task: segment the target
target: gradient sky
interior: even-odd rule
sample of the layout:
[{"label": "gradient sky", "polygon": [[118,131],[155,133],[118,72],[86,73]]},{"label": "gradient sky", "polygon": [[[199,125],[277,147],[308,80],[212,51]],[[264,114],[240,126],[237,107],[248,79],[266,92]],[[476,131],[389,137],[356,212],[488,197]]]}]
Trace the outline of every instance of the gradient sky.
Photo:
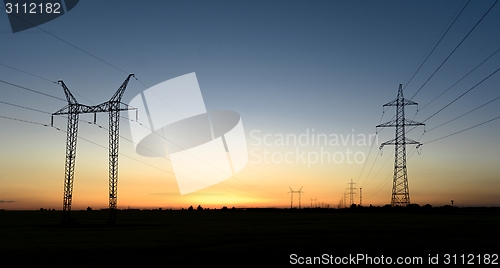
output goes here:
[{"label": "gradient sky", "polygon": [[[6,14],[0,17],[1,63],[53,81],[62,79],[82,104],[97,104],[109,99],[129,73],[135,73],[140,82],[131,80],[123,98],[125,104],[148,87],[188,73],[195,72],[208,110],[232,109],[241,115],[249,151],[249,163],[239,174],[216,185],[191,194],[180,195],[170,161],[165,158],[148,158],[137,154],[132,143],[128,121],[121,120],[118,192],[118,208],[185,208],[191,205],[218,208],[223,206],[270,207],[290,207],[289,187],[296,191],[303,186],[302,206],[310,206],[310,199],[336,207],[352,179],[363,192],[363,205],[384,205],[390,203],[394,155],[394,147],[386,146],[380,156],[378,147],[382,142],[394,138],[394,128],[381,130],[374,146],[358,142],[358,138],[375,133],[375,126],[392,118],[395,108],[383,110],[382,105],[396,98],[398,85],[405,85],[405,97],[410,98],[422,87],[412,100],[419,103],[420,111],[413,105],[406,108],[407,117],[422,122],[500,67],[500,55],[495,55],[455,86],[429,105],[424,106],[451,86],[500,47],[500,6],[495,6],[448,60],[423,88],[424,83],[492,5],[495,1],[471,1],[453,26],[409,84],[409,78],[467,1],[124,1],[82,0],[72,11],[39,27],[89,53],[94,57],[36,28],[13,34]],[[414,146],[408,146],[408,173],[411,203],[439,206],[449,204],[452,198],[458,206],[500,206],[499,119],[442,140],[426,143],[499,116],[499,100],[435,130],[430,130],[499,96],[500,74],[495,74],[466,95],[427,121],[425,128],[420,127],[408,133],[406,137],[424,142],[421,154],[413,153]],[[0,209],[36,209],[41,207],[62,208],[66,134],[53,128],[0,118]],[[108,132],[96,126],[80,122],[78,145],[72,209],[108,207]],[[290,152],[318,153],[322,150],[347,155],[347,150],[364,157],[366,162],[312,163],[263,162],[264,150],[277,156]],[[0,83],[1,101],[24,106],[52,113],[65,106],[65,102]],[[64,94],[60,85],[0,65],[0,79],[62,98]],[[277,144],[279,135],[300,135],[307,133],[357,137],[356,143],[336,146]],[[16,118],[50,125],[50,115],[15,107],[0,103],[0,116]],[[65,117],[55,117],[55,127],[66,129]],[[99,114],[97,124],[107,128],[107,114]],[[259,144],[266,134],[271,145]],[[92,121],[92,115],[80,115],[82,120]],[[295,195],[294,206],[299,202]]]}]

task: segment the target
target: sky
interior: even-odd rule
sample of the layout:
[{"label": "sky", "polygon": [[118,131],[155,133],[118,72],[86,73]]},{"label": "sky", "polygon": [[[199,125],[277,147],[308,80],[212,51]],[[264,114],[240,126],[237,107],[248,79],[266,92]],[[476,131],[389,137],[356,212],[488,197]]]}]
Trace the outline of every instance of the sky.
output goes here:
[{"label": "sky", "polygon": [[[457,206],[500,206],[499,120],[486,121],[500,117],[498,94],[500,53],[481,63],[500,48],[500,6],[495,5],[473,30],[469,32],[496,1],[194,1],[82,0],[70,12],[37,27],[12,34],[7,14],[0,15],[0,80],[64,99],[63,89],[53,81],[63,80],[80,103],[94,105],[108,100],[131,72],[138,80],[131,78],[122,100],[126,104],[146,89],[170,79],[195,72],[207,110],[232,110],[240,115],[245,134],[248,153],[248,164],[235,175],[204,189],[182,195],[168,157],[145,157],[137,153],[132,142],[130,126],[134,119],[122,112],[118,182],[118,208],[185,208],[199,205],[210,208],[233,207],[290,207],[292,199],[290,192],[302,189],[301,206],[308,207],[313,203],[337,208],[352,178],[357,189],[354,204],[383,206],[390,203],[394,165],[394,146],[386,146],[380,151],[380,144],[395,137],[395,128],[375,128],[378,124],[390,121],[395,114],[395,108],[382,106],[396,98],[399,85],[403,84],[405,97],[419,104],[405,107],[406,117],[426,124],[407,133],[407,137],[423,143],[420,153],[415,153],[415,145],[407,145],[407,169],[411,204],[449,205],[452,199]],[[62,208],[66,133],[67,118],[59,116],[54,117],[54,127],[50,127],[51,114],[64,107],[66,102],[0,82],[0,209]],[[97,114],[97,124],[88,124],[94,116],[83,114],[79,126],[72,209],[103,208],[108,207],[108,114]],[[313,137],[328,137],[327,142],[313,142]],[[293,194],[293,207],[298,206],[300,196]],[[479,107],[486,105],[444,125],[448,121]],[[38,111],[13,106],[9,104],[27,107]]]}]

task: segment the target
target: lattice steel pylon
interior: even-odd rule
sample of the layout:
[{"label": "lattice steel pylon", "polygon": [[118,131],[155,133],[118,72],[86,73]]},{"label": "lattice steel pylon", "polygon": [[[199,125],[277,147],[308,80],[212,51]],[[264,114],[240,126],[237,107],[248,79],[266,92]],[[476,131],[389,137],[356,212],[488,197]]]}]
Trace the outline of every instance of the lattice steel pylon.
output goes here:
[{"label": "lattice steel pylon", "polygon": [[417,144],[417,148],[422,145],[420,142],[409,139],[405,137],[406,132],[405,127],[408,126],[416,126],[425,125],[422,123],[413,121],[405,118],[405,111],[404,107],[410,105],[418,105],[417,103],[404,98],[402,86],[400,83],[397,97],[396,99],[382,106],[396,106],[396,119],[376,126],[377,127],[396,127],[395,139],[382,143],[379,149],[381,149],[386,145],[395,145],[395,156],[394,167],[393,184],[391,202],[391,206],[407,206],[410,202],[408,180],[406,162],[406,144]]},{"label": "lattice steel pylon", "polygon": [[52,114],[52,126],[53,124],[53,115],[68,115],[65,173],[63,208],[63,223],[68,223],[70,220],[70,215],[72,198],[76,152],[78,125],[79,114],[88,113],[94,113],[94,124],[95,122],[97,113],[109,112],[109,198],[110,224],[114,224],[116,220],[117,194],[118,164],[119,126],[119,112],[134,109],[123,103],[121,103],[121,99],[127,86],[129,81],[133,74],[129,74],[125,80],[109,101],[93,106],[84,105],[79,103],[69,90],[62,80],[57,82],[62,86],[68,102],[67,106]]},{"label": "lattice steel pylon", "polygon": [[301,194],[305,193],[302,191],[303,185],[298,191],[294,191],[290,186],[289,189],[290,187],[290,192],[287,192],[291,194],[291,208],[293,208],[293,194],[295,193],[299,194],[299,210],[301,207]]},{"label": "lattice steel pylon", "polygon": [[348,192],[350,199],[350,205],[351,207],[354,203],[354,195],[356,194],[354,190],[358,189],[353,185],[357,183],[354,183],[351,178],[351,182],[347,184],[350,186],[346,189],[349,190],[349,194]]}]

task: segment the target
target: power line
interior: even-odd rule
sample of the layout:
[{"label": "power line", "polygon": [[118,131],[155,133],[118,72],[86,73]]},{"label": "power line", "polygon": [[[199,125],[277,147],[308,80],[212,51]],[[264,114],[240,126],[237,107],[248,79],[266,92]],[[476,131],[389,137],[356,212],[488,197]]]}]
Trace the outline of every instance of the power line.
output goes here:
[{"label": "power line", "polygon": [[[417,109],[417,113],[422,110],[432,102],[438,98],[442,95],[461,81],[480,66],[484,63],[495,54],[499,51],[500,51],[500,49],[496,51],[474,68],[456,82],[446,90],[443,92],[429,103],[427,104],[422,108],[418,110]],[[481,81],[464,93],[456,99],[430,117],[424,120],[423,122],[425,122],[432,117],[449,106],[450,105],[457,100],[483,82],[488,79],[494,74],[499,71],[498,70],[498,69],[486,77]],[[408,129],[407,133],[413,130],[415,127]],[[415,114],[412,120],[415,118],[416,114]]]},{"label": "power line", "polygon": [[[120,71],[128,74],[129,73],[120,68],[102,59],[71,43],[47,31],[26,21],[28,23],[32,25],[36,28],[69,45],[92,57],[116,69]],[[146,88],[148,88],[145,84],[136,77],[134,78]],[[153,92],[157,97],[173,109],[169,104],[157,95],[157,94]],[[66,100],[58,98],[59,99],[65,101],[67,101]],[[175,111],[180,114],[179,112],[174,109],[174,111]],[[185,118],[182,114],[181,117]],[[5,66],[10,67],[10,66],[5,65]],[[51,80],[45,79],[46,80],[50,81]],[[24,19],[20,18],[21,19],[25,21]],[[3,8],[0,7],[2,10]],[[17,68],[12,68],[15,69]]]},{"label": "power line", "polygon": [[[374,189],[378,189],[377,188],[379,189],[374,193],[367,197],[365,197],[365,199],[368,198],[372,197],[377,194],[381,190],[385,188],[385,187],[391,180],[390,181],[391,174],[389,174],[381,184]],[[365,194],[366,196],[366,193]]]},{"label": "power line", "polygon": [[[128,120],[128,121],[137,123],[162,139],[174,145],[182,150],[186,150],[185,149],[173,142],[168,139],[156,131],[154,131],[140,122],[132,120],[127,118],[123,118],[124,120]],[[260,191],[269,195],[271,195],[271,194],[261,189],[255,187],[239,179],[234,175],[229,174],[225,173],[227,175],[232,175],[229,177],[233,178],[241,183]],[[219,171],[223,172],[225,172],[221,170],[202,159],[197,156],[187,152],[191,155],[201,161],[219,170]],[[158,153],[139,145],[138,146],[143,148],[154,153],[154,154],[159,155]],[[174,160],[173,162],[170,158],[164,157],[170,161],[175,163]],[[260,175],[265,178],[268,178],[263,175],[257,172]],[[162,143],[166,144],[168,144],[163,141],[161,141]],[[178,164],[182,166],[179,162]],[[189,168],[187,168],[191,170],[193,169]],[[129,141],[133,143],[133,142],[129,140]]]},{"label": "power line", "polygon": [[470,71],[456,82],[451,86],[428,103],[418,110],[419,111],[423,110],[425,108],[448,91],[464,79],[470,74],[483,64],[492,57],[499,51],[500,51],[500,48],[498,49],[484,60]]},{"label": "power line", "polygon": [[1,65],[7,67],[20,72],[27,74],[40,79],[56,84],[58,83],[54,81],[34,74],[17,68],[13,67],[12,66],[1,63],[0,64]]},{"label": "power line", "polygon": [[[0,82],[16,87],[49,97],[64,101],[67,102],[64,99],[48,94],[35,90],[25,87],[12,83],[6,81],[0,80]],[[150,130],[151,132],[156,134],[173,144],[181,149],[184,149],[172,142],[167,139],[155,131],[154,131],[149,128],[148,128],[139,122],[131,120],[130,121],[139,123],[142,126]],[[257,188],[242,181],[236,177],[237,176],[232,175],[233,178],[240,182],[267,194],[269,194],[267,192]],[[3,102],[3,103],[14,106],[31,110],[35,110],[35,109],[13,104]],[[144,86],[146,87],[146,85],[141,81],[135,77],[134,78],[140,83]],[[47,79],[46,79],[40,76],[35,75],[33,76],[49,81],[51,80]],[[27,72],[21,70],[13,67],[12,68],[22,72],[27,74]],[[184,116],[174,109],[174,111],[175,111],[184,118],[186,118]],[[267,178],[262,174],[254,170],[257,173],[261,176]],[[160,98],[163,102],[170,106],[173,109],[167,102]],[[47,114],[51,114],[50,113],[43,111],[39,111]],[[123,118],[129,120],[129,119],[121,116],[121,118]],[[85,121],[83,120],[77,119],[79,120],[77,121]],[[197,128],[200,132],[199,128]],[[171,161],[171,160],[167,158],[167,159]],[[188,121],[192,124],[189,120]]]},{"label": "power line", "polygon": [[35,90],[25,87],[12,83],[2,80],[0,80],[0,82],[5,84],[13,86],[19,88],[35,93],[49,97],[63,101],[67,101],[66,100],[52,95],[48,94]]},{"label": "power line", "polygon": [[[55,129],[55,130],[67,133],[66,131],[60,128],[55,126],[51,126],[50,124],[44,124],[32,121],[0,115],[0,118],[2,118],[14,121],[38,125]],[[118,153],[121,155],[125,157],[133,160],[143,164],[165,172],[170,174],[175,175],[173,172],[166,170],[156,166],[150,164],[135,158],[122,153]],[[107,150],[110,148],[92,141],[81,136],[78,136],[78,139],[80,139]],[[249,192],[233,187],[231,187],[244,192],[249,193]],[[105,129],[107,129],[97,124],[94,124],[100,128]],[[122,136],[119,137],[123,138],[128,141],[131,142],[130,140],[125,138]],[[91,122],[83,120],[79,120],[81,121],[91,123]],[[229,192],[230,191],[224,190],[225,191]]]},{"label": "power line", "polygon": [[[500,119],[500,116],[499,116],[489,120],[461,130],[441,137],[427,142],[422,143],[422,144],[426,144],[441,140],[458,134],[469,130],[494,121],[498,119]],[[491,103],[496,100],[500,99],[500,97],[498,97],[494,99],[468,112],[439,126],[441,126],[459,118]],[[388,183],[390,175],[380,184],[375,189],[379,188],[383,183],[385,185],[384,186]],[[409,153],[408,159],[410,159],[417,149],[413,148],[410,154]],[[388,162],[386,161],[379,171],[373,178],[375,178],[379,173],[385,165]],[[377,191],[368,197],[368,198],[373,196],[379,192],[383,187]],[[424,132],[417,141],[421,140],[425,133],[425,132]],[[435,127],[427,132],[437,128],[438,127]]]},{"label": "power line", "polygon": [[377,159],[378,159],[379,154],[377,154],[368,173],[362,185],[360,186],[362,187],[364,186],[369,176],[370,175],[373,168],[375,164]]},{"label": "power line", "polygon": [[25,109],[34,111],[47,114],[51,114],[51,113],[35,109],[19,105],[6,102],[2,101],[0,101],[0,103],[16,107]]},{"label": "power line", "polygon": [[[110,130],[98,124],[83,120],[79,119],[81,121],[86,122],[90,124],[95,125],[101,129],[108,131]],[[176,163],[199,174],[205,177],[209,178],[211,178],[206,175],[200,173],[196,171],[179,163]],[[151,150],[143,146],[139,145],[137,145],[137,146],[149,151],[159,156],[161,156],[157,152]],[[120,137],[121,138],[131,143],[135,143],[133,141],[121,135],[119,135]],[[249,193],[250,192],[246,191],[243,190],[230,185],[227,186],[231,186],[230,187],[243,192]],[[165,156],[162,156],[163,158],[175,163],[174,161],[169,158]],[[175,173],[168,171],[167,172],[174,175],[175,175]],[[108,147],[100,146],[106,149],[110,149]],[[188,178],[182,177],[189,180],[191,180]],[[120,155],[123,155],[121,152]],[[211,185],[206,185],[209,186]]]},{"label": "power line", "polygon": [[[486,77],[472,87],[463,93],[452,101],[436,112],[423,121],[424,122],[425,122],[448,107],[462,97],[474,89],[482,83],[488,79],[499,71],[500,71],[500,68],[497,69]],[[408,132],[411,131],[410,129]]]},{"label": "power line", "polygon": [[[47,34],[57,39],[86,54],[110,66],[124,73],[129,74],[129,72],[127,72],[120,68],[102,59],[71,43],[49,32],[38,26],[31,23],[32,22],[27,21],[13,13],[9,14],[14,16],[18,19],[22,20],[26,23],[27,23]],[[0,7],[1,10],[7,11],[2,7]]]},{"label": "power line", "polygon": [[[1,103],[12,106],[29,110],[46,114],[53,114],[48,112],[47,112],[20,105],[2,101],[0,101],[0,103]],[[45,124],[35,123],[35,122],[12,118],[3,116],[2,118],[10,119],[23,122],[32,123],[38,124],[46,126]],[[45,95],[50,97],[57,98],[57,97],[47,94],[43,93],[27,88],[12,84],[12,85],[26,89],[30,91],[33,91],[37,93]],[[86,120],[78,119],[78,121],[84,122],[90,124],[94,124],[100,128],[107,130],[109,130],[99,125]],[[167,141],[171,142],[169,140],[158,133],[153,131],[140,123],[141,122],[136,122],[138,123]],[[233,176],[234,178],[242,183],[246,184],[246,185],[268,194],[270,194],[260,189],[258,189],[240,180]],[[154,153],[157,154],[157,153],[142,146],[138,145],[138,146]],[[120,135],[120,137],[132,143],[134,143],[132,141]],[[231,185],[232,188],[249,193],[248,191],[245,191],[232,186]],[[123,117],[122,118],[127,120],[128,121],[133,121],[133,120]],[[167,160],[172,161],[172,160],[166,157],[165,157]],[[176,144],[174,144],[178,147],[182,149],[181,147]],[[55,128],[59,130],[61,129],[57,128]],[[191,168],[185,167],[189,169]],[[110,148],[105,148],[108,149]]]},{"label": "power line", "polygon": [[[244,182],[240,180],[233,174],[228,174],[216,167],[208,163],[204,160],[188,152],[191,155],[202,161],[207,164],[213,167],[235,179],[246,185],[265,193],[268,194],[267,192],[257,188]],[[162,135],[158,133],[150,128],[137,121],[130,121],[137,123],[146,128],[157,135],[181,149],[183,150],[185,149],[181,147],[174,143],[170,141]],[[175,112],[180,115],[183,119],[186,119],[186,117],[174,108],[162,98],[159,96],[153,91],[151,91],[157,98],[163,102],[168,106]],[[194,124],[188,119],[186,121],[190,124],[197,130],[202,134],[209,138],[211,138],[207,133],[202,131],[199,127]],[[269,179],[267,177],[250,167],[252,170],[261,176],[267,179]],[[136,77],[134,78],[145,87],[148,88],[143,82]]]},{"label": "power line", "polygon": [[374,178],[376,178],[378,175],[382,170],[388,162],[389,159],[391,159],[391,157],[387,157],[386,161],[384,163],[380,168],[377,173],[373,176],[371,180],[370,180],[365,184],[362,185],[362,187],[364,187],[372,182]]},{"label": "power line", "polygon": [[[496,120],[500,118],[500,116],[493,118],[484,122],[478,124],[455,132],[441,137],[427,142],[422,143],[424,144],[427,144],[453,136],[466,131],[480,126],[491,122]],[[409,158],[413,155],[416,150],[413,150],[409,156],[408,158]],[[418,139],[419,142],[425,133]]]},{"label": "power line", "polygon": [[[172,160],[166,156],[163,156],[158,153],[143,146],[139,145],[137,145],[137,146],[142,148],[153,153],[166,159],[181,166],[199,174],[210,179],[212,179],[206,175],[205,175],[194,170],[179,163],[177,163]],[[233,186],[226,184],[230,187],[243,192],[249,193],[249,192]],[[129,142],[134,143],[133,141],[120,135],[121,138]],[[247,184],[248,187],[249,186],[268,194],[270,193],[268,193],[252,186]],[[97,124],[96,125],[100,128],[105,130],[109,130]],[[232,176],[233,177],[238,181],[245,184],[244,182],[237,179],[236,177]],[[160,135],[160,137],[161,137],[168,141],[167,139]],[[183,148],[182,148],[177,145],[175,145],[182,149],[185,149]],[[191,179],[187,178],[185,179],[189,179],[190,180]],[[172,173],[173,174],[175,175],[176,174]],[[209,185],[208,185],[206,186],[211,186]]]},{"label": "power line", "polygon": [[477,127],[488,123],[491,122],[500,118],[500,116],[494,118],[478,124],[471,127],[469,127],[465,129],[458,131],[448,135],[436,139],[423,143],[426,144],[431,143],[436,141],[450,137],[455,135],[466,131]]},{"label": "power line", "polygon": [[27,120],[15,118],[4,116],[0,116],[0,118],[8,119],[10,120],[22,122],[27,123],[38,125],[45,126],[43,127],[47,127],[49,126],[48,124],[44,124],[40,123]]},{"label": "power line", "polygon": [[[0,80],[0,82],[6,83],[6,84],[27,90],[31,92],[37,93],[46,96],[65,101],[63,99],[56,97],[52,95],[41,92],[28,88],[20,86],[16,84]],[[38,112],[48,114],[52,114],[47,112],[27,107],[19,105],[1,101],[0,102],[1,103],[21,108]],[[42,124],[30,121],[19,119],[14,119],[16,118],[2,116],[2,118],[4,118],[18,121],[23,122],[31,123],[46,126],[45,124]],[[91,122],[79,119],[77,120],[79,121],[84,121],[82,122],[92,123]],[[243,190],[237,188],[233,186],[231,186],[231,187],[241,191]],[[246,184],[238,179],[234,176],[231,177],[233,177],[237,180],[245,184]],[[126,140],[131,142],[131,141],[127,139],[120,135],[120,137],[126,139]],[[268,193],[259,189],[257,189],[268,194],[270,193]],[[254,188],[256,188],[252,186],[247,184],[249,186]],[[171,161],[173,161],[168,158],[165,158]],[[98,126],[102,129],[104,127]],[[167,140],[167,139],[160,135],[163,138]],[[57,128],[55,129],[59,130],[61,129]],[[244,191],[245,192],[249,193],[248,191]],[[155,133],[159,135],[158,133],[154,132]],[[44,79],[47,80],[49,79]],[[141,83],[144,85],[142,82]]]},{"label": "power line", "polygon": [[[357,178],[356,181],[358,181],[359,180],[361,176],[364,171],[366,165],[370,156],[375,140],[375,139],[377,136],[374,136],[369,150],[368,155],[364,163],[360,173]],[[383,111],[381,117],[379,121],[379,125],[381,123],[386,111],[386,107],[383,107]],[[376,129],[377,135],[378,135],[379,131],[378,133]],[[376,160],[377,159],[373,160],[376,161]],[[365,180],[366,182],[366,179]]]},{"label": "power line", "polygon": [[[24,109],[41,113],[48,114],[53,114],[45,111],[44,111],[28,107],[16,104],[15,104],[8,102],[0,101],[0,103]],[[90,124],[96,124],[94,123],[86,120],[80,119],[78,119],[78,121],[83,122]],[[101,126],[98,127],[102,128]],[[41,123],[36,123],[39,124]],[[6,118],[5,116],[4,118]],[[30,120],[29,122],[31,122]],[[43,125],[45,125],[44,123]]]},{"label": "power line", "polygon": [[[452,52],[432,75],[426,82],[427,83],[432,77],[446,61],[455,51],[460,45],[476,27],[481,21],[488,13],[498,1],[499,0],[497,0],[476,24],[463,39]],[[497,50],[472,70],[453,85],[444,92],[434,99],[431,102],[424,106],[424,108],[445,93],[451,88],[480,66],[498,52],[498,50]],[[487,121],[470,128],[451,134],[441,138],[440,139],[451,136],[472,128],[476,127],[491,121],[498,119],[499,118],[495,118]],[[456,120],[457,119],[482,107],[494,101],[494,100],[482,105],[481,106],[458,117],[450,121]],[[441,40],[443,39],[444,35],[443,35],[434,48],[421,65],[417,71],[418,72],[422,66],[432,53]],[[455,22],[465,8],[469,2],[469,0],[467,3],[462,9],[459,14],[455,19],[446,32],[448,32],[448,31]],[[426,85],[424,84],[413,96],[412,98]],[[410,80],[407,85],[408,85],[415,75],[417,73],[415,73]],[[407,131],[408,132],[414,129],[415,127]],[[376,159],[375,160],[372,166],[372,169],[375,163]],[[367,176],[371,173],[371,168],[370,171]],[[387,184],[388,180],[387,182],[383,185]],[[464,95],[469,92],[466,92]],[[459,98],[462,97],[461,95]],[[412,155],[414,152],[413,150]],[[364,165],[363,168],[364,170]],[[381,168],[379,171],[380,172]]]},{"label": "power line", "polygon": [[443,39],[454,24],[460,16],[467,6],[469,4],[470,0],[468,0],[459,13],[455,18],[453,21],[446,30],[439,40],[432,49],[425,59],[420,65],[416,71],[410,79],[403,88],[404,89],[412,80],[422,67]]},{"label": "power line", "polygon": [[[363,171],[371,153],[374,143],[374,141],[377,136],[375,136],[374,135],[374,140],[373,138],[372,143],[366,160],[365,163],[362,168],[362,171],[358,177],[357,181],[358,181]],[[377,154],[367,175],[366,176],[364,181],[361,187],[363,187],[365,184],[378,158],[378,154]],[[379,122],[379,124],[381,124],[383,117],[386,111],[386,107],[383,106],[383,111],[382,116]],[[378,135],[381,132],[383,131],[383,127],[379,132],[377,128],[376,130],[376,134]],[[387,109],[389,108],[388,106]]]},{"label": "power line", "polygon": [[475,108],[465,113],[450,120],[446,121],[446,122],[441,124],[426,131],[427,132],[429,132],[440,127],[445,125],[458,119],[479,109],[491,103],[492,103],[497,100],[500,99],[500,96],[483,104],[478,107]]},{"label": "power line", "polygon": [[496,4],[499,1],[497,0],[495,2],[486,12],[481,18],[467,34],[459,43],[453,50],[445,59],[439,66],[431,75],[425,82],[410,99],[411,101],[420,91],[428,82],[437,72],[445,63],[454,53],[458,48],[467,38],[474,30],[484,18],[491,10]]},{"label": "power line", "polygon": [[[467,2],[460,11],[453,21],[446,30],[443,29],[444,33],[434,46],[432,49],[432,51],[430,47],[429,49],[430,51],[427,56],[423,61],[407,83],[406,84],[403,89],[409,84],[425,63],[427,60],[432,54],[451,28],[460,16],[469,3],[471,1],[469,0]],[[364,164],[360,173],[357,180],[358,181],[365,168],[367,162],[370,156],[372,148],[373,148],[373,141],[369,151],[367,159]],[[376,157],[368,174],[363,183],[363,185],[365,184],[372,169],[378,157],[378,153]],[[385,113],[385,107],[383,107],[383,110],[382,117],[379,123],[380,124]],[[455,15],[458,11],[458,8],[455,13]],[[395,118],[395,114],[394,116],[391,120]],[[382,129],[381,128],[380,132],[384,130]],[[451,20],[453,17],[449,19]]]}]

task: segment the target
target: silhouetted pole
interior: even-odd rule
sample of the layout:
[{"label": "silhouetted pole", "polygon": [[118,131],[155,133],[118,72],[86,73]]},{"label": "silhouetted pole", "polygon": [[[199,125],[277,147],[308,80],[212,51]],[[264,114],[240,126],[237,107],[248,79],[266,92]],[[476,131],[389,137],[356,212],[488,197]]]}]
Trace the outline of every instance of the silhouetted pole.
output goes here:
[{"label": "silhouetted pole", "polygon": [[395,100],[383,105],[384,106],[396,106],[396,119],[383,124],[377,125],[376,127],[396,127],[395,139],[382,143],[379,149],[381,149],[386,145],[395,145],[395,157],[394,166],[393,185],[391,202],[391,206],[407,206],[410,202],[406,162],[406,144],[417,144],[417,149],[423,144],[405,137],[406,130],[405,129],[406,126],[416,126],[425,125],[422,123],[413,121],[405,118],[405,111],[404,107],[410,105],[417,105],[417,103],[403,97],[403,92],[402,85],[400,84],[396,100]]},{"label": "silhouetted pole", "polygon": [[302,187],[301,187],[298,192],[299,196],[299,210],[301,207],[301,194],[304,192],[301,191]]}]

